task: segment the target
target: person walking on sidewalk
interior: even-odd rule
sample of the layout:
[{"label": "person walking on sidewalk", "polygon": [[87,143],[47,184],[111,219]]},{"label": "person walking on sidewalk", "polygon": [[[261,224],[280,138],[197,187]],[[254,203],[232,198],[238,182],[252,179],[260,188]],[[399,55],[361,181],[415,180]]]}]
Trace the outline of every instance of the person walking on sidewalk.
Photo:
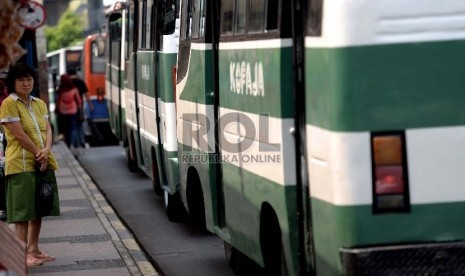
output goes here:
[{"label": "person walking on sidewalk", "polygon": [[81,98],[79,94],[78,90],[74,85],[69,75],[65,74],[60,77],[60,83],[58,91],[58,101],[57,99],[58,109],[63,123],[65,136],[65,141],[67,145],[72,151],[76,150],[80,147],[78,129],[78,114],[79,108],[82,104]]},{"label": "person walking on sidewalk", "polygon": [[41,171],[46,171],[53,185],[54,198],[53,209],[45,216],[56,216],[60,215],[59,201],[55,173],[58,166],[55,156],[51,151],[52,141],[52,133],[50,124],[48,120],[48,112],[46,103],[38,98],[31,96],[36,79],[36,75],[33,68],[25,64],[19,63],[10,68],[6,81],[9,95],[3,102],[0,108],[0,121],[4,127],[6,137],[8,141],[6,152],[5,171],[7,187],[7,222],[14,224],[17,237],[25,243],[27,251],[25,263],[29,266],[40,266],[46,261],[52,261],[56,259],[48,255],[40,250],[38,242],[42,223],[42,217],[37,216],[35,201],[36,186],[35,165],[39,166]]},{"label": "person walking on sidewalk", "polygon": [[82,102],[79,108],[78,117],[77,127],[79,139],[80,146],[85,149],[86,145],[84,129],[83,125],[85,120],[84,103],[84,98],[86,102],[89,110],[91,113],[93,109],[92,102],[88,94],[89,90],[85,82],[77,76],[77,71],[73,68],[67,69],[67,73],[70,77],[74,85],[78,89]]}]

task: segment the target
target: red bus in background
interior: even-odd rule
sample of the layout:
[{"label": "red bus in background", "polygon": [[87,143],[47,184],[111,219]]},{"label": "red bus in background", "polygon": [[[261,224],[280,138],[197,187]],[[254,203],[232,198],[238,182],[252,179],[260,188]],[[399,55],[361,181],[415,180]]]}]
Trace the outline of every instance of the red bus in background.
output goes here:
[{"label": "red bus in background", "polygon": [[112,133],[109,122],[109,118],[105,94],[105,69],[107,54],[105,45],[106,35],[99,33],[87,35],[84,41],[81,69],[82,78],[85,82],[89,90],[88,95],[92,103],[92,109],[90,108],[86,101],[84,101],[84,107],[89,128],[87,132],[86,139],[92,145],[113,144],[117,142],[117,140]]}]

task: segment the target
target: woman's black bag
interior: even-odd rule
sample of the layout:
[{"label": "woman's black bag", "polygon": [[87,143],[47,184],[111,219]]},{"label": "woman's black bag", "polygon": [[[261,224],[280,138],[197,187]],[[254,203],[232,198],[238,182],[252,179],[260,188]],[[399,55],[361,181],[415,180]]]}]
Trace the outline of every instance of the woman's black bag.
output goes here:
[{"label": "woman's black bag", "polygon": [[36,185],[36,209],[37,217],[42,217],[48,215],[51,211],[53,207],[54,197],[53,184],[47,176],[48,174],[48,170],[40,171],[40,167],[36,167],[35,171]]}]

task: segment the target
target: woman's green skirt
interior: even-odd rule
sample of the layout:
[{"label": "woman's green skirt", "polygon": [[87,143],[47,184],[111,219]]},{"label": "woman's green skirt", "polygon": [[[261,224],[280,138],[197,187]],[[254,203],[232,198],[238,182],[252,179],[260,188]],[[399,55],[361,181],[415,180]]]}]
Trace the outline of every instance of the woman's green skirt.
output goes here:
[{"label": "woman's green skirt", "polygon": [[[7,222],[10,223],[27,221],[41,219],[36,214],[36,184],[34,172],[25,172],[7,176],[6,180],[7,184]],[[53,170],[47,170],[47,178],[53,183],[54,201],[52,210],[45,216],[58,216],[60,213],[59,202],[59,198],[55,173]]]}]

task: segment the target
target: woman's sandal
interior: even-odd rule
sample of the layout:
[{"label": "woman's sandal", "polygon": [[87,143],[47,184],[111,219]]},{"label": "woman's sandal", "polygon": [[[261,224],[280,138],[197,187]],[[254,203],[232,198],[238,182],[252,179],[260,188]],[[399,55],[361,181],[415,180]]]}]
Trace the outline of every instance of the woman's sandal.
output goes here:
[{"label": "woman's sandal", "polygon": [[29,267],[39,266],[43,265],[43,261],[37,258],[30,254],[27,254],[26,257],[26,265]]},{"label": "woman's sandal", "polygon": [[41,260],[42,262],[47,261],[55,261],[55,258],[51,256],[50,256],[45,253],[41,251],[39,251],[35,253],[28,253],[32,256],[37,259]]}]

